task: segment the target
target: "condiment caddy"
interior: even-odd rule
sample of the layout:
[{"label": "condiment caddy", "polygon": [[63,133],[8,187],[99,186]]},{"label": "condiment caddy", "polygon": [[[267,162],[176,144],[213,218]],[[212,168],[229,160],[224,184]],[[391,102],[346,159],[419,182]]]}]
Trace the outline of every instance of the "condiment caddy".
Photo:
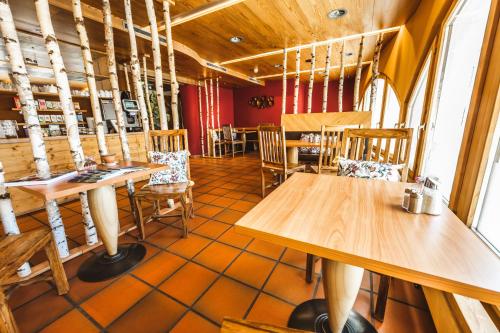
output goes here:
[{"label": "condiment caddy", "polygon": [[440,185],[438,177],[426,177],[424,181],[417,179],[416,183],[410,188],[406,188],[403,198],[402,208],[411,213],[418,214],[423,213],[431,215],[440,215],[442,211],[442,196],[439,187]]}]

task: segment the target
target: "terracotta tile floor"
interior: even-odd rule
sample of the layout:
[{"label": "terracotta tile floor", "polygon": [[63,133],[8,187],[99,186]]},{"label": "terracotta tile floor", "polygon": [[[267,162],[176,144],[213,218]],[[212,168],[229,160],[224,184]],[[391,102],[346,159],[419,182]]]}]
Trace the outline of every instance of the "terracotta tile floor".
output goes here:
[{"label": "terracotta tile floor", "polygon": [[[66,296],[57,296],[52,285],[46,282],[18,288],[9,299],[21,332],[176,332],[218,332],[222,318],[227,315],[286,326],[288,317],[296,305],[305,300],[323,296],[321,277],[317,273],[312,285],[305,282],[305,254],[234,233],[233,224],[260,200],[260,178],[256,156],[248,156],[219,160],[194,158],[191,164],[192,174],[196,184],[194,189],[196,217],[190,221],[191,234],[188,239],[182,239],[179,221],[174,218],[148,224],[145,244],[148,252],[145,260],[132,271],[112,280],[99,283],[84,283],[76,277],[77,268],[91,253],[77,258],[65,264],[71,290]],[[384,324],[370,318],[370,303],[376,300],[376,292],[369,291],[371,285],[377,288],[378,276],[366,272],[354,307],[366,317],[382,332],[436,332],[421,290],[410,283],[398,280],[393,280]],[[71,248],[80,245],[85,240],[80,214],[79,202],[71,202],[60,206]],[[21,230],[25,231],[47,224],[46,213],[41,211],[18,218]],[[117,192],[121,224],[131,223],[132,219],[125,189],[120,187]],[[136,232],[120,237],[121,242],[134,241]],[[31,264],[44,260],[44,254],[37,254]]]}]

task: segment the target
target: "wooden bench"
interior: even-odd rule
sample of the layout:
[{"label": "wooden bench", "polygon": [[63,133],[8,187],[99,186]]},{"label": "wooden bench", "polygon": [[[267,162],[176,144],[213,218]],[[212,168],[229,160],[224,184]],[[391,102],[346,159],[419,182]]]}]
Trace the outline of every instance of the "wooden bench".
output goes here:
[{"label": "wooden bench", "polygon": [[454,332],[459,333],[495,333],[500,331],[500,312],[499,305],[488,304],[474,299],[455,294],[449,293],[423,286],[422,288],[430,310],[437,332],[442,333]]}]

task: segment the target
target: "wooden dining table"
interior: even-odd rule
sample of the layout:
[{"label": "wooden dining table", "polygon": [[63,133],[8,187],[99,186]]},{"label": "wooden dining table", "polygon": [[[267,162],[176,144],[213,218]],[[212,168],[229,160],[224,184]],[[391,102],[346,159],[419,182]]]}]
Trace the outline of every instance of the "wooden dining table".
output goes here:
[{"label": "wooden dining table", "polygon": [[496,305],[500,304],[500,259],[461,221],[445,205],[440,216],[407,213],[401,207],[404,190],[408,184],[385,181],[300,173],[296,173],[258,204],[236,223],[235,232],[322,257],[323,282],[326,300],[310,300],[298,306],[290,316],[289,327],[320,332],[328,326],[333,333],[341,332],[345,325],[350,328],[349,332],[376,332],[368,321],[352,310],[361,282],[364,269],[369,270],[447,292],[458,294]]},{"label": "wooden dining table", "polygon": [[[80,279],[89,282],[96,282],[109,279],[129,270],[142,260],[146,252],[145,247],[137,243],[118,245],[118,237],[120,226],[114,185],[134,179],[143,178],[153,173],[169,169],[167,165],[131,161],[129,162],[119,162],[111,168],[132,168],[128,172],[112,176],[94,183],[83,183],[71,182],[71,178],[47,185],[21,186],[20,189],[40,197],[46,201],[65,198],[83,192],[87,192],[90,211],[94,223],[97,229],[98,235],[104,244],[105,250],[86,260],[80,267],[78,274]],[[109,169],[105,165],[99,165],[99,169]]]},{"label": "wooden dining table", "polygon": [[287,162],[290,163],[298,164],[298,156],[299,148],[305,148],[320,147],[320,143],[306,141],[300,140],[286,140],[285,144],[287,152]]}]

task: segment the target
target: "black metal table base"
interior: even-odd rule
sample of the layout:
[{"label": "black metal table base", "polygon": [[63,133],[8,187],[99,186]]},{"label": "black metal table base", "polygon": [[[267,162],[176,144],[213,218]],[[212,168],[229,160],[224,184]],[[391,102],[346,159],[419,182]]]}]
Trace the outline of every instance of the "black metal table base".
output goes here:
[{"label": "black metal table base", "polygon": [[117,254],[113,256],[109,256],[105,250],[87,259],[80,267],[78,273],[79,279],[86,282],[98,282],[108,280],[128,271],[139,263],[144,257],[146,253],[146,249],[143,245],[136,243],[132,244],[121,244],[118,248]]},{"label": "black metal table base", "polygon": [[[320,333],[331,333],[328,323],[327,304],[325,299],[314,299],[304,302],[296,307],[290,316],[288,323],[288,327],[298,329]],[[341,333],[376,333],[377,331],[368,320],[355,311],[351,310],[349,317]]]}]

